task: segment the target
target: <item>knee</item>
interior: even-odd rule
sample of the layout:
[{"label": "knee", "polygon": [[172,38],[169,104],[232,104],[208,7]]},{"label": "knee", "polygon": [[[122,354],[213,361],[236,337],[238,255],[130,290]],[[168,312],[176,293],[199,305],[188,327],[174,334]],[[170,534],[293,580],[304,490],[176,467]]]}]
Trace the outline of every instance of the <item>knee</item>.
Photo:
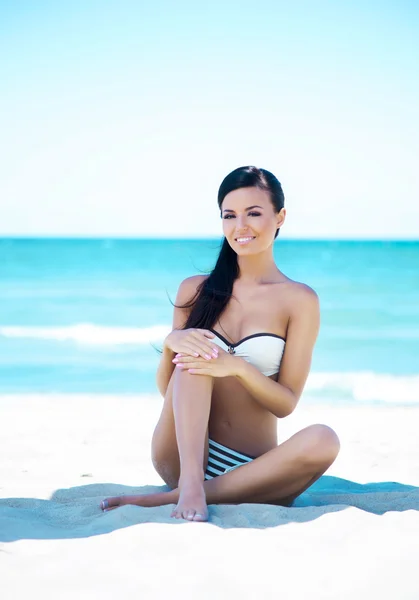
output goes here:
[{"label": "knee", "polygon": [[340,449],[340,442],[338,437],[334,430],[328,426],[321,424],[315,424],[306,428],[306,433],[305,442],[302,446],[304,461],[313,464],[330,466],[336,458]]}]

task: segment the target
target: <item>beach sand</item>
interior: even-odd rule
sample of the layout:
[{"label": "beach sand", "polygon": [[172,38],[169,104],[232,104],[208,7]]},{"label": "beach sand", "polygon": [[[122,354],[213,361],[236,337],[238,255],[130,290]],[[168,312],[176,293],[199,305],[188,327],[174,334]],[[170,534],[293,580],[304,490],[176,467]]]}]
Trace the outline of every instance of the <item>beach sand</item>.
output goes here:
[{"label": "beach sand", "polygon": [[0,396],[0,596],[6,600],[26,598],[60,599],[167,598],[228,599],[234,598],[327,599],[419,600],[419,447],[418,440],[419,407],[372,407],[304,406],[304,397],[293,414],[278,423],[281,441],[310,423],[324,423],[334,427],[341,440],[341,453],[327,473],[289,508],[252,504],[210,506],[210,523],[192,523],[170,519],[171,506],[146,509],[129,505],[103,514],[98,505],[106,496],[166,489],[151,465],[149,453],[151,434],[161,407],[161,398],[148,396],[32,396]]}]

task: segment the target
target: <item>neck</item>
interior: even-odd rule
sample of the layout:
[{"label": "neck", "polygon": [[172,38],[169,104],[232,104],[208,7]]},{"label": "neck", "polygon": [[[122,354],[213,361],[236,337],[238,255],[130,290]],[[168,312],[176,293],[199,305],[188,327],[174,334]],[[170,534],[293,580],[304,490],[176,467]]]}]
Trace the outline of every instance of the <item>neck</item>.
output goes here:
[{"label": "neck", "polygon": [[256,255],[244,256],[238,256],[239,276],[237,280],[244,284],[262,284],[273,280],[278,273],[279,272],[273,257],[272,246],[264,251]]}]

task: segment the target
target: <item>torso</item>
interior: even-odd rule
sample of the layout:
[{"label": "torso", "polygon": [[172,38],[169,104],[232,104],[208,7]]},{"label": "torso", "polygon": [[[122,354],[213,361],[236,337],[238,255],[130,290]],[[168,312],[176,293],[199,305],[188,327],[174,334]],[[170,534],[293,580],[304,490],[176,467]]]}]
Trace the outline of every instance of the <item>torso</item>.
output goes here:
[{"label": "torso", "polygon": [[[259,405],[235,377],[215,378],[209,424],[209,434],[210,438],[229,447],[253,456],[258,456],[277,446],[277,417]],[[238,281],[233,285],[233,297],[218,321],[212,328],[232,343],[236,343],[246,337],[261,332],[271,333],[286,339],[288,323],[295,290],[299,284],[279,273],[277,281],[249,288],[240,285]],[[274,380],[278,380],[278,373],[270,376]]]}]

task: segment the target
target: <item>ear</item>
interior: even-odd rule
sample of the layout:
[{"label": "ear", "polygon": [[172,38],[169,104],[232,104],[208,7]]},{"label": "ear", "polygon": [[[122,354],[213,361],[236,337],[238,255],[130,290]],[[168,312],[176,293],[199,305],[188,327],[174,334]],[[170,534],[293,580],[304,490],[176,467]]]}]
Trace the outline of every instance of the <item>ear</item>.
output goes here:
[{"label": "ear", "polygon": [[283,224],[285,220],[286,216],[286,210],[287,209],[283,208],[277,213],[277,228],[280,228]]}]

